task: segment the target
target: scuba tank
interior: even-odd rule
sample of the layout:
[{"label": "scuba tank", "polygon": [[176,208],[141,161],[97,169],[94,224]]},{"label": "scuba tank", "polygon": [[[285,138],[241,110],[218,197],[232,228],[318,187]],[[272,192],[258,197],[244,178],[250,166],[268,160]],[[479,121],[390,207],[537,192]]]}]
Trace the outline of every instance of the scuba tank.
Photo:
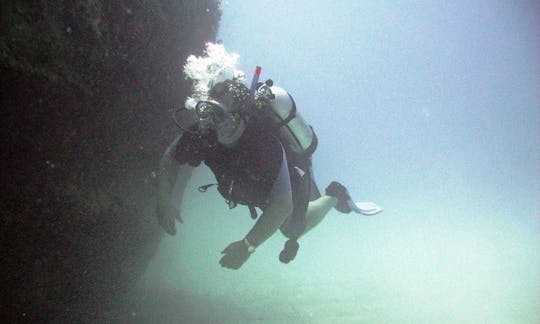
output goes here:
[{"label": "scuba tank", "polygon": [[266,106],[271,117],[278,129],[278,135],[280,140],[288,150],[298,154],[312,154],[315,150],[317,146],[317,139],[312,129],[305,121],[296,109],[296,105],[292,97],[283,89],[273,85],[272,80],[268,80],[258,88],[255,101],[259,103],[258,107]]}]

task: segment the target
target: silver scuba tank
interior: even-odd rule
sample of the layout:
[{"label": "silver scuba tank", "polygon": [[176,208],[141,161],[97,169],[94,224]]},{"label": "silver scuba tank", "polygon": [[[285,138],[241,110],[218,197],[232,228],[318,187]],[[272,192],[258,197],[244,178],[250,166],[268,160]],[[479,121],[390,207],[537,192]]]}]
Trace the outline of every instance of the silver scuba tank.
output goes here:
[{"label": "silver scuba tank", "polygon": [[316,147],[316,137],[312,129],[305,121],[296,109],[295,103],[291,96],[282,88],[275,86],[271,86],[270,89],[274,97],[270,102],[272,119],[279,125],[279,137],[283,144],[287,146],[292,151],[296,153],[313,153]]}]

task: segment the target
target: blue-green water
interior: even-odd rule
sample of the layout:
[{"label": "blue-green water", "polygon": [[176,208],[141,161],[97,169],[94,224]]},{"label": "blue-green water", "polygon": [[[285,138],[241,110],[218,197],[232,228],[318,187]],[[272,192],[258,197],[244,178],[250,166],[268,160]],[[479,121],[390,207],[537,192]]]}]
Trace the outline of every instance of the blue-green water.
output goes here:
[{"label": "blue-green water", "polygon": [[[222,0],[223,16],[219,36],[228,50],[239,53],[242,68],[249,76],[256,64],[263,67],[262,79],[270,78],[292,94],[303,116],[312,124],[321,142],[314,158],[315,175],[322,189],[332,180],[342,181],[359,200],[374,200],[386,209],[375,217],[345,215],[332,211],[321,225],[301,240],[299,255],[289,266],[277,261],[284,239],[279,232],[261,246],[238,272],[219,267],[220,251],[228,244],[243,237],[252,226],[246,207],[229,210],[215,191],[202,194],[190,189],[182,206],[184,222],[175,238],[167,237],[140,284],[148,296],[142,309],[133,313],[135,320],[198,323],[540,323],[540,7],[535,1],[455,1],[444,3],[437,1],[256,1]],[[191,188],[213,181],[209,171],[201,166],[191,184]]]}]

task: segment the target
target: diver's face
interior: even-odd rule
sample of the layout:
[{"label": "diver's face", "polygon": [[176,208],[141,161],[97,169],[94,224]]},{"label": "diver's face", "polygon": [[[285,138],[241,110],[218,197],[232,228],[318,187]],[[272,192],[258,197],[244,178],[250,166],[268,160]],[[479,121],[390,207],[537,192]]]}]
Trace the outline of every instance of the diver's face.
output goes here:
[{"label": "diver's face", "polygon": [[219,103],[219,106],[226,112],[220,120],[216,123],[215,128],[218,137],[218,141],[225,146],[234,146],[243,133],[246,127],[245,123],[240,114],[244,109],[246,100],[248,95],[248,90],[244,85],[228,82],[223,82],[215,85],[210,91],[210,96],[212,101]]},{"label": "diver's face", "polygon": [[235,145],[238,140],[242,135],[245,129],[245,124],[243,119],[239,116],[233,114],[224,119],[223,122],[219,123],[216,128],[217,138],[220,143],[226,146],[230,147]]},{"label": "diver's face", "polygon": [[199,119],[199,129],[206,130],[212,129],[216,131],[218,141],[222,144],[229,147],[234,146],[245,130],[245,124],[243,119],[236,113],[229,113],[230,109],[227,105],[233,101],[231,96],[223,96],[216,100],[202,101],[198,103],[195,109]]},{"label": "diver's face", "polygon": [[223,92],[220,96],[214,99],[217,101],[225,107],[226,107],[229,113],[225,115],[227,116],[221,122],[216,125],[216,129],[218,140],[220,143],[226,146],[234,146],[243,133],[245,129],[245,124],[243,119],[239,115],[234,112],[238,112],[238,107],[236,107],[232,94],[228,92]]}]

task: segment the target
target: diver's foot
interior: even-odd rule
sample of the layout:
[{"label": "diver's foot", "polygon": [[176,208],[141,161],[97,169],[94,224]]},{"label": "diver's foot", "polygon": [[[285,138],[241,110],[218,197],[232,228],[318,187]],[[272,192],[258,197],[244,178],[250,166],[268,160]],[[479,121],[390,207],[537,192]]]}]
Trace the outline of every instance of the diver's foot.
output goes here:
[{"label": "diver's foot", "polygon": [[336,204],[335,209],[343,213],[350,213],[351,209],[348,204],[351,199],[348,190],[344,186],[337,182],[333,180],[326,189],[325,193],[329,196],[334,197],[338,199],[338,203]]},{"label": "diver's foot", "polygon": [[293,260],[296,256],[299,246],[298,241],[294,239],[291,239],[287,240],[282,251],[280,252],[279,259],[281,262],[286,264]]}]

